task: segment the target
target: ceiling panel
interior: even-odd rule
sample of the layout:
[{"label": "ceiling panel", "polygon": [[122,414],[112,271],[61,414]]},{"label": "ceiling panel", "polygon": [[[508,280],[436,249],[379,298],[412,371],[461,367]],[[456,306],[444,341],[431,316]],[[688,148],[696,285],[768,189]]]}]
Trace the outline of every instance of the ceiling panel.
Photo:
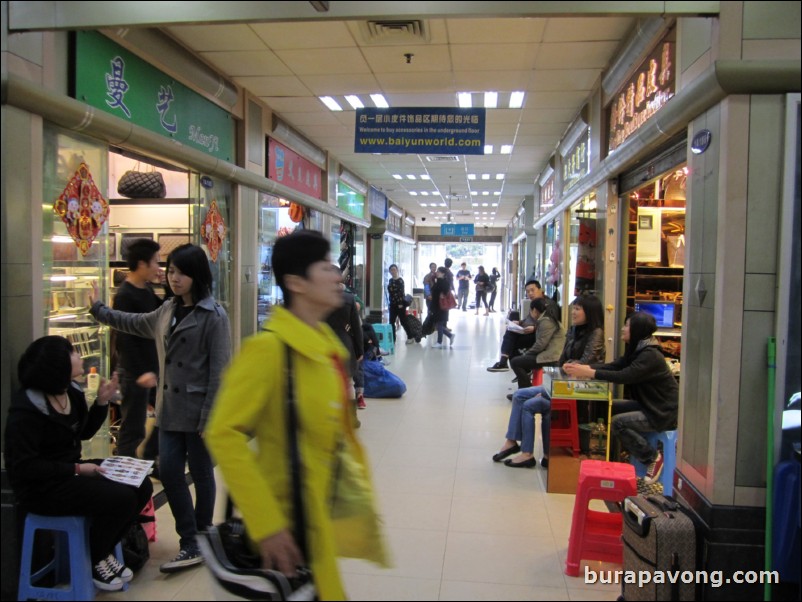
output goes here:
[{"label": "ceiling panel", "polygon": [[[362,52],[370,67],[374,72],[395,73],[405,73],[447,71],[452,70],[449,46],[444,44],[423,46],[419,45],[406,45],[402,47],[362,47]],[[408,63],[407,54],[412,54]]]},{"label": "ceiling panel", "polygon": [[307,75],[300,76],[300,80],[317,96],[355,94],[366,95],[378,92],[380,87],[374,75],[370,73],[365,73],[361,74],[341,74]]},{"label": "ceiling panel", "polygon": [[237,51],[215,52],[203,52],[202,56],[223,72],[231,76],[272,76],[291,75],[292,71],[278,59],[276,55],[271,51],[265,49],[258,51]]},{"label": "ceiling panel", "polygon": [[580,18],[574,17],[572,18],[552,18],[548,19],[542,41],[549,42],[618,41],[622,40],[630,29],[632,24],[631,18]]},{"label": "ceiling panel", "polygon": [[499,71],[499,65],[504,65],[505,70],[529,70],[535,68],[538,51],[538,45],[532,44],[498,44],[474,45],[452,45],[451,50],[454,69],[458,72],[477,71]]},{"label": "ceiling panel", "polygon": [[276,55],[298,75],[318,75],[356,73],[370,73],[370,69],[359,50],[355,48],[337,48],[298,50],[276,50]]},{"label": "ceiling panel", "polygon": [[582,42],[541,44],[539,55],[534,59],[534,67],[540,69],[561,69],[604,68],[609,62],[619,43],[614,41],[603,42]]},{"label": "ceiling panel", "polygon": [[258,77],[260,76],[242,77],[237,77],[233,78],[237,84],[247,89],[257,96],[278,96],[291,97],[308,95],[309,91],[299,78],[292,76]]},{"label": "ceiling panel", "polygon": [[458,87],[452,83],[454,76],[449,70],[445,72],[403,73],[381,73],[376,75],[380,88],[385,94],[415,92],[440,92],[444,89],[448,90],[455,94]]},{"label": "ceiling panel", "polygon": [[247,24],[238,25],[181,26],[168,27],[168,31],[187,45],[196,52],[213,51],[229,51],[262,50],[266,49],[265,45]]},{"label": "ceiling panel", "polygon": [[547,19],[531,18],[491,18],[489,19],[449,19],[446,24],[448,31],[450,44],[494,44],[501,40],[508,42],[533,43],[541,42]]},{"label": "ceiling panel", "polygon": [[270,48],[281,50],[350,47],[354,45],[354,39],[344,22],[330,21],[315,22],[309,21],[301,23],[284,22],[280,23],[257,23],[250,26],[257,36]]}]

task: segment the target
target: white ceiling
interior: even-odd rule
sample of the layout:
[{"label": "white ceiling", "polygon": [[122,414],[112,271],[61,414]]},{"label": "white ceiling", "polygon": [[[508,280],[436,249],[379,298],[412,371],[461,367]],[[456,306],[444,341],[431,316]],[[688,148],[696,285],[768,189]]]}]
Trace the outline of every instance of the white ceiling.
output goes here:
[{"label": "white ceiling", "polygon": [[[280,117],[321,148],[329,151],[347,168],[384,191],[387,196],[418,218],[425,216],[433,226],[451,211],[457,221],[504,227],[513,217],[525,195],[533,195],[535,178],[542,171],[561,136],[579,112],[586,98],[634,25],[634,17],[518,18],[447,18],[422,19],[424,35],[389,34],[377,40],[368,38],[366,21],[330,21],[171,26],[168,31],[207,62],[266,103]],[[370,93],[382,93],[392,107],[457,107],[457,92],[498,91],[500,106],[506,106],[511,92],[519,90],[527,92],[522,109],[487,109],[486,144],[494,145],[493,155],[460,156],[458,162],[429,162],[425,156],[354,154],[354,112],[341,96],[356,93],[371,108]],[[317,97],[327,95],[337,97],[344,111],[332,113]],[[501,155],[499,151],[501,144],[514,145],[511,155]],[[404,56],[408,52],[414,55],[409,63]]]}]

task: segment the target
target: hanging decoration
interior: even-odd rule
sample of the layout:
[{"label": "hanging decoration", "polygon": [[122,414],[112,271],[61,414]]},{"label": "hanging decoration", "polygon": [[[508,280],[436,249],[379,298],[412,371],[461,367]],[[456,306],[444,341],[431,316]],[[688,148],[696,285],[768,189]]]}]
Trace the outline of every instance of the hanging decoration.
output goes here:
[{"label": "hanging decoration", "polygon": [[212,262],[216,263],[219,252],[222,248],[226,233],[226,228],[223,217],[219,210],[216,200],[213,200],[207,213],[202,226],[202,235],[207,245]]},{"label": "hanging decoration", "polygon": [[291,220],[296,223],[300,223],[303,219],[305,214],[303,206],[295,202],[291,202],[289,208],[289,216]]},{"label": "hanging decoration", "polygon": [[83,256],[87,255],[94,240],[100,232],[103,224],[107,221],[109,214],[109,204],[97,187],[87,165],[82,162],[54,204],[53,209],[67,227],[68,232]]}]

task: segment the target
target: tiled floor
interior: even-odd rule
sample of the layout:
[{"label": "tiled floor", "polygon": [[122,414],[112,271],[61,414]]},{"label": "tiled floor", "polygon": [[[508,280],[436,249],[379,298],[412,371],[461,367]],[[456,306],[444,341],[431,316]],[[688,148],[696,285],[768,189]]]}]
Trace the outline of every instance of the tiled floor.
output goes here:
[{"label": "tiled floor", "polygon": [[[583,577],[574,578],[563,575],[574,495],[546,494],[543,468],[512,470],[490,460],[503,441],[510,408],[504,394],[512,390],[512,373],[489,373],[484,369],[497,360],[503,314],[480,315],[451,311],[451,324],[457,335],[454,348],[437,349],[427,346],[435,339],[405,346],[401,332],[389,369],[403,378],[409,388],[403,398],[392,400],[369,399],[367,409],[358,413],[363,425],[359,432],[370,454],[379,501],[394,562],[392,569],[380,569],[363,561],[343,560],[340,567],[349,597],[354,600],[613,600],[620,594],[618,585],[585,584]],[[177,552],[177,539],[168,507],[158,510],[159,541],[151,545],[151,560],[124,593],[98,595],[98,600],[216,600],[211,580],[203,567],[170,576],[160,574],[157,566]],[[616,569],[617,565],[591,564],[592,569]]]}]

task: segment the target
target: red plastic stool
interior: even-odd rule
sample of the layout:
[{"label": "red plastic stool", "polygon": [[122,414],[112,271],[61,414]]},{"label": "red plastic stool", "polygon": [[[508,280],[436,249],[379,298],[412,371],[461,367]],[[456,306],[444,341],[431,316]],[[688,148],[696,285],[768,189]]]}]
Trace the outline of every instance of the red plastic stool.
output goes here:
[{"label": "red plastic stool", "polygon": [[586,460],[581,463],[572,521],[565,571],[568,576],[579,576],[580,559],[622,563],[622,515],[618,513],[599,512],[587,509],[591,499],[621,502],[628,496],[638,495],[634,466],[623,463]]},{"label": "red plastic stool", "polygon": [[543,372],[542,367],[537,369],[533,370],[531,378],[531,386],[542,386]]},{"label": "red plastic stool", "polygon": [[[576,400],[566,399],[551,399],[552,426],[550,430],[551,434],[550,439],[552,445],[560,447],[567,447],[571,449],[573,457],[578,457],[580,448],[579,441],[579,435]],[[562,416],[567,418],[567,420],[555,420],[554,412],[563,412]]]}]

